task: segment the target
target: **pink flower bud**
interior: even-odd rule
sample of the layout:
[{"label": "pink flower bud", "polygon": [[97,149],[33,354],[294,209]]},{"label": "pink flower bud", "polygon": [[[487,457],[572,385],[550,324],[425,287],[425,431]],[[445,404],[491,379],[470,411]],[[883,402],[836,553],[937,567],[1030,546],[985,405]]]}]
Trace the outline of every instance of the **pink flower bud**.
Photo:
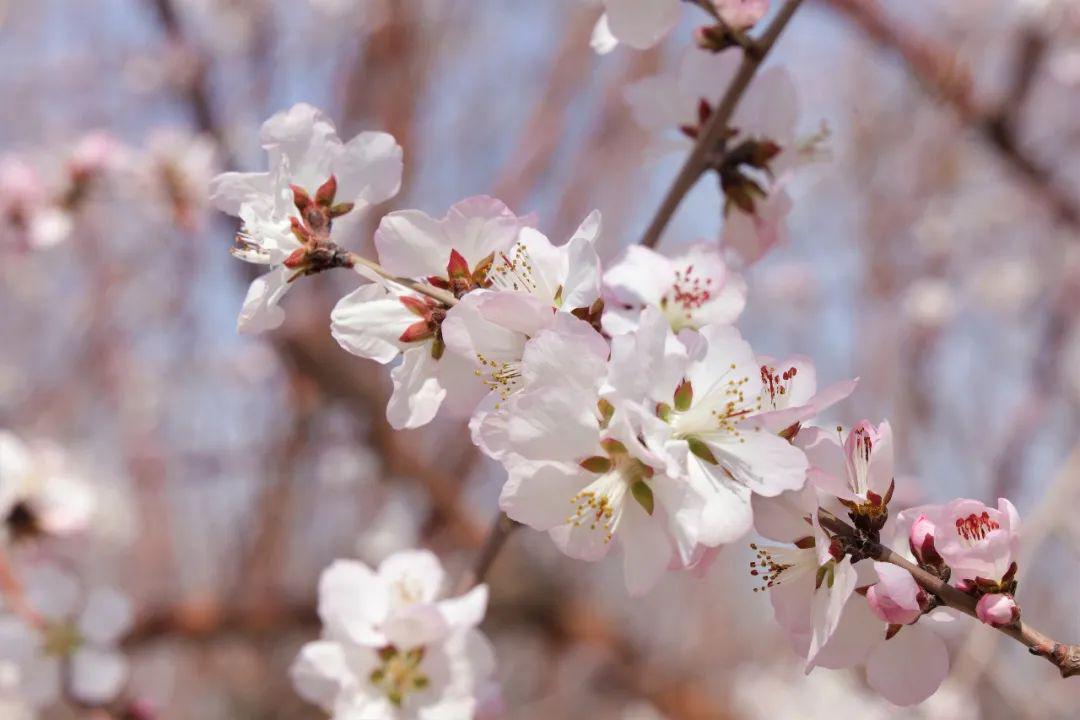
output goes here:
[{"label": "pink flower bud", "polygon": [[913,608],[904,606],[898,603],[884,590],[880,584],[875,584],[867,589],[866,598],[872,611],[882,620],[889,624],[902,625],[910,624],[919,618],[923,612],[917,607]]},{"label": "pink flower bud", "polygon": [[874,614],[887,623],[897,625],[904,625],[912,623],[922,615],[925,602],[925,593],[906,570],[888,564],[875,562],[875,566],[880,582],[868,588],[866,594],[867,601]]},{"label": "pink flower bud", "polygon": [[925,514],[920,514],[913,524],[910,531],[909,540],[911,551],[920,562],[925,564],[940,562],[941,558],[937,552],[934,544],[935,536],[935,524],[929,520]]},{"label": "pink flower bud", "polygon": [[976,607],[976,614],[981,621],[994,627],[1000,627],[1014,623],[1020,616],[1020,609],[1011,595],[997,593],[984,595],[979,600]]}]

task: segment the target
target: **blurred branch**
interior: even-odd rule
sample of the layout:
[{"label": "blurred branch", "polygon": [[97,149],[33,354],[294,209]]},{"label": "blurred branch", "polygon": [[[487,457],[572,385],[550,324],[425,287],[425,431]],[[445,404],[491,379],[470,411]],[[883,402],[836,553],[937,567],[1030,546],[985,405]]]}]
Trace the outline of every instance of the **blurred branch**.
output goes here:
[{"label": "blurred branch", "polygon": [[484,581],[492,565],[513,532],[520,524],[509,518],[505,513],[500,511],[489,529],[483,544],[478,553],[473,564],[460,578],[457,588],[459,594],[466,592],[474,586]]},{"label": "blurred branch", "polygon": [[1011,92],[996,106],[983,107],[974,97],[972,77],[958,54],[949,46],[918,35],[889,17],[875,0],[822,0],[827,4],[850,19],[863,33],[878,45],[899,55],[912,75],[927,92],[952,109],[962,123],[977,133],[996,153],[1006,165],[1023,178],[1050,208],[1057,220],[1075,230],[1080,228],[1080,201],[1059,186],[1054,171],[1021,147],[1016,130],[1016,119],[1029,91],[1041,60],[1045,41],[1030,36],[1031,30],[1025,30]]},{"label": "blurred branch", "polygon": [[760,39],[755,41],[752,46],[743,49],[743,59],[724,95],[703,129],[698,140],[683,165],[640,241],[643,246],[653,248],[658,244],[662,233],[684,197],[706,171],[714,165],[717,148],[721,147],[728,122],[759,67],[800,5],[802,0],[787,0]]},{"label": "blurred branch", "polygon": [[232,168],[233,160],[227,144],[224,129],[215,116],[207,76],[208,63],[204,55],[187,40],[174,0],[148,0],[169,43],[175,47],[184,50],[193,60],[191,67],[185,70],[191,74],[187,77],[183,91],[188,104],[192,111],[196,127],[214,138],[218,146],[224,168]]},{"label": "blurred branch", "polygon": [[493,195],[513,208],[519,207],[539,183],[556,158],[560,141],[564,138],[567,116],[573,97],[590,78],[591,74],[582,70],[590,64],[592,53],[589,40],[595,20],[595,13],[591,8],[582,6],[570,19],[561,44],[557,51],[546,83],[535,104],[531,115],[524,125],[516,152],[494,185]]}]

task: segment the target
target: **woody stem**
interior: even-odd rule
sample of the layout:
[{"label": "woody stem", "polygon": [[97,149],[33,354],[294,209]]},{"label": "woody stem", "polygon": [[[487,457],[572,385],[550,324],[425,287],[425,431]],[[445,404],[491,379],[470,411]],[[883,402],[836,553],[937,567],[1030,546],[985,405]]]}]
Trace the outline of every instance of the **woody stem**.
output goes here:
[{"label": "woody stem", "polygon": [[[944,605],[976,618],[976,599],[883,545],[860,538],[857,530],[836,516],[821,514],[820,519],[822,527],[834,534],[852,542],[858,551],[871,559],[892,564],[907,570],[922,588],[936,597]],[[1001,626],[996,629],[1026,646],[1031,653],[1045,658],[1057,667],[1064,678],[1080,674],[1080,646],[1060,643],[1019,619],[1012,624]]]},{"label": "woody stem", "polygon": [[661,235],[684,197],[714,162],[714,154],[722,139],[729,120],[755,74],[800,5],[802,0],[787,0],[760,38],[743,47],[742,62],[715,111],[711,114],[696,143],[673,182],[640,242],[644,246],[652,248],[658,244]]},{"label": "woody stem", "polygon": [[399,277],[387,271],[381,265],[350,251],[347,255],[349,261],[355,269],[359,266],[367,270],[357,270],[358,273],[370,278],[369,272],[377,276],[440,302],[449,307],[457,304],[457,299],[449,292],[426,283],[417,281],[407,278]]},{"label": "woody stem", "polygon": [[508,517],[505,513],[500,511],[489,529],[484,542],[472,566],[463,574],[458,583],[458,593],[464,593],[484,580],[493,563],[513,532],[520,524]]}]

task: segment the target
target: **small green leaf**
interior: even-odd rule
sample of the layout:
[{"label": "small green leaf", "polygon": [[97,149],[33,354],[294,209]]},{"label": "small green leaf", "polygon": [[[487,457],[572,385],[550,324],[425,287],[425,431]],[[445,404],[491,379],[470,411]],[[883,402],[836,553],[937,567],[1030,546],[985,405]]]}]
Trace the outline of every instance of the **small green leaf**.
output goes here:
[{"label": "small green leaf", "polygon": [[712,465],[717,465],[718,462],[710,449],[704,442],[696,438],[689,438],[687,441],[691,452],[699,458]]},{"label": "small green leaf", "polygon": [[609,472],[613,464],[609,458],[604,456],[593,456],[583,460],[579,463],[581,467],[593,473],[602,474]]},{"label": "small green leaf", "polygon": [[649,485],[644,480],[639,480],[631,486],[631,492],[634,498],[650,516],[653,514],[655,503],[653,493]]},{"label": "small green leaf", "polygon": [[675,391],[674,396],[674,406],[677,411],[682,412],[689,410],[693,400],[693,391],[692,386],[689,380],[683,379]]},{"label": "small green leaf", "polygon": [[607,400],[602,398],[598,401],[597,406],[602,418],[601,427],[605,429],[612,417],[615,411],[614,405]]},{"label": "small green leaf", "polygon": [[431,349],[431,357],[436,360],[440,360],[443,355],[446,347],[440,335],[437,334],[432,342]]},{"label": "small green leaf", "polygon": [[665,422],[670,422],[672,409],[667,403],[658,403],[656,407],[656,415]]},{"label": "small green leaf", "polygon": [[624,456],[628,452],[624,444],[613,438],[607,438],[601,441],[601,446],[607,451],[609,455],[623,454]]}]

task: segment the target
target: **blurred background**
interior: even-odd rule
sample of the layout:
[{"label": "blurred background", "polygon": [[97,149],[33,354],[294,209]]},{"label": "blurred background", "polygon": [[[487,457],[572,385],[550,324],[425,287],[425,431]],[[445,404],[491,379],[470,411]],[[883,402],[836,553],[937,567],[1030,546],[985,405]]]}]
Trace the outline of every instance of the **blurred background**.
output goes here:
[{"label": "blurred background", "polygon": [[[122,587],[135,603],[135,624],[121,644],[133,663],[129,694],[151,701],[165,720],[296,720],[320,716],[295,696],[285,673],[300,644],[318,635],[314,593],[319,572],[336,556],[377,560],[402,546],[430,546],[454,572],[468,564],[494,512],[501,474],[473,450],[461,425],[447,420],[415,432],[392,432],[383,417],[390,384],[384,368],[342,352],[329,336],[328,307],[356,283],[350,273],[322,275],[289,293],[287,325],[264,338],[239,337],[234,320],[250,276],[228,253],[235,227],[206,205],[206,183],[219,170],[263,168],[257,128],[271,113],[303,100],[325,109],[346,139],[362,129],[386,129],[406,148],[405,187],[352,244],[370,252],[370,232],[383,211],[414,206],[439,217],[454,200],[482,192],[497,196],[560,242],[593,207],[604,213],[604,258],[637,241],[681,159],[652,162],[622,94],[627,83],[676,67],[702,14],[687,6],[684,25],[653,51],[595,56],[588,41],[601,7],[581,0],[0,0],[0,214],[0,425],[25,439],[57,442],[99,494],[92,535],[58,550],[80,573]],[[789,241],[748,271],[751,298],[740,325],[758,352],[778,357],[798,352],[815,358],[821,383],[861,376],[856,394],[831,412],[829,421],[889,418],[899,438],[897,466],[923,499],[1013,497],[1026,522],[1019,602],[1042,630],[1063,639],[1080,639],[1080,415],[1080,4],[1072,0],[807,0],[768,62],[786,65],[798,81],[802,129],[829,128],[831,157],[797,176]],[[950,681],[922,708],[899,711],[866,693],[860,672],[802,672],[745,572],[749,548],[732,546],[706,579],[677,576],[639,602],[627,599],[617,564],[585,565],[564,557],[539,533],[519,531],[489,575],[494,600],[484,628],[496,644],[508,718],[736,719],[839,718],[1076,718],[1080,681],[1060,681],[1052,667],[974,623],[955,623]],[[661,249],[719,235],[722,218],[714,180],[697,186],[664,236]],[[83,717],[73,708],[54,708],[46,717]]]}]

